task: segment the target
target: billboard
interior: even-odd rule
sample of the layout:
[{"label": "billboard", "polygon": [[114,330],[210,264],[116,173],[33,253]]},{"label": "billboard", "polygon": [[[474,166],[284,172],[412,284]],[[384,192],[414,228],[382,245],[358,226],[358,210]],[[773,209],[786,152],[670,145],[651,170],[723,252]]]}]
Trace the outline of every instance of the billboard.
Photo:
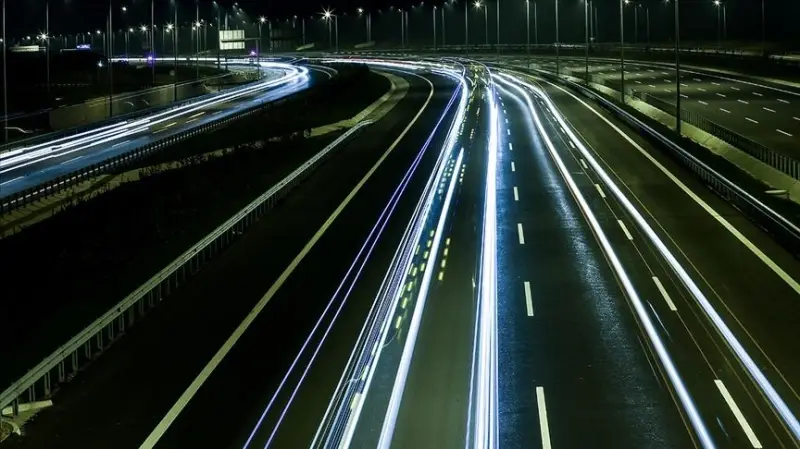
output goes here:
[{"label": "billboard", "polygon": [[245,35],[244,30],[221,30],[219,33],[219,48],[222,50],[241,50],[245,49]]}]

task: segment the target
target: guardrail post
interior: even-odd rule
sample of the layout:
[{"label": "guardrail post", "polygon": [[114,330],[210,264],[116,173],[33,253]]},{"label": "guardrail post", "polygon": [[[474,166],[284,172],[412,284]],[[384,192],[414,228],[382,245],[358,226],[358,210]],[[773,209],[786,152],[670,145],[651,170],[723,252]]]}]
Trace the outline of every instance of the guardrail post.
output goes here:
[{"label": "guardrail post", "polygon": [[27,391],[28,391],[28,401],[31,403],[35,402],[36,399],[35,384],[29,387]]},{"label": "guardrail post", "polygon": [[84,345],[84,354],[87,360],[90,360],[92,357],[92,353],[91,340],[88,340]]},{"label": "guardrail post", "polygon": [[59,383],[63,383],[66,379],[66,373],[65,364],[63,360],[58,364],[57,370],[58,372],[58,381]]},{"label": "guardrail post", "polygon": [[45,398],[49,397],[51,393],[51,380],[50,376],[51,376],[50,372],[49,372],[44,375],[43,382],[43,393]]},{"label": "guardrail post", "polygon": [[71,359],[71,364],[72,372],[73,374],[77,372],[79,368],[79,359],[78,352],[73,352],[70,357]]},{"label": "guardrail post", "polygon": [[102,331],[101,331],[96,334],[96,345],[99,353],[104,349],[104,339]]}]

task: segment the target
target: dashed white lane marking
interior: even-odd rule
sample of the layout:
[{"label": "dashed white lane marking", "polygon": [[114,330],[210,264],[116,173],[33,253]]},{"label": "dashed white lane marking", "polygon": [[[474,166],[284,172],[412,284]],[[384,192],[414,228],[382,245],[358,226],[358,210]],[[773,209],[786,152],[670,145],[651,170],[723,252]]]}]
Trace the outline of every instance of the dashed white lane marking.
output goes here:
[{"label": "dashed white lane marking", "polygon": [[662,80],[666,83],[671,83],[671,80],[666,79]]},{"label": "dashed white lane marking", "polygon": [[698,82],[702,82],[703,81],[699,78],[693,78],[694,81]]},{"label": "dashed white lane marking", "polygon": [[776,131],[787,136],[792,137],[793,137],[793,135],[787,132],[780,129],[776,129]]},{"label": "dashed white lane marking", "polygon": [[576,149],[576,148],[573,142],[571,140],[569,141],[568,142],[568,143],[572,149]]},{"label": "dashed white lane marking", "polygon": [[655,89],[656,87],[657,86],[651,84],[647,86],[650,86],[648,87]]},{"label": "dashed white lane marking", "polygon": [[757,92],[753,92],[754,95],[761,97],[763,97],[763,95],[762,94]]},{"label": "dashed white lane marking", "polygon": [[638,84],[642,84],[643,83],[639,80],[635,80],[634,82]]},{"label": "dashed white lane marking", "polygon": [[662,284],[659,278],[653,275],[652,279],[668,306],[671,311],[678,311],[674,303],[671,299],[668,293]]},{"label": "dashed white lane marking", "polygon": [[617,221],[619,225],[623,231],[626,237],[629,241],[633,241],[633,237],[628,230],[626,226],[622,220],[618,219]]},{"label": "dashed white lane marking", "polygon": [[681,97],[684,98],[689,98],[688,96],[684,94],[680,94]]},{"label": "dashed white lane marking", "polygon": [[542,449],[552,449],[550,438],[548,419],[547,415],[545,397],[543,387],[536,387],[537,404],[538,410],[540,429],[542,444]]},{"label": "dashed white lane marking", "polygon": [[794,120],[799,121],[800,121],[800,117],[795,117],[797,116],[793,117]]},{"label": "dashed white lane marking", "polygon": [[758,124],[759,124],[759,122],[755,120],[748,117],[745,117],[745,119],[753,123]]},{"label": "dashed white lane marking", "polygon": [[511,168],[512,172],[515,172],[515,164],[512,160],[511,164]]},{"label": "dashed white lane marking", "polygon": [[716,95],[722,97],[722,98],[726,98],[726,95],[721,93],[717,93]]},{"label": "dashed white lane marking", "polygon": [[750,103],[746,101],[741,99],[738,99],[737,101],[743,104],[747,104],[746,105]]},{"label": "dashed white lane marking", "polygon": [[523,228],[521,223],[518,223],[517,226],[518,235],[519,243],[522,245],[526,244],[525,243]]},{"label": "dashed white lane marking", "polygon": [[531,317],[534,316],[532,301],[532,297],[530,285],[530,281],[524,281],[524,289],[526,306],[527,316]]},{"label": "dashed white lane marking", "polygon": [[716,82],[711,82],[711,84],[716,86],[720,86],[720,84]]},{"label": "dashed white lane marking", "polygon": [[509,143],[508,146],[509,146],[509,150],[512,151],[513,151],[513,147],[512,143]]},{"label": "dashed white lane marking", "polygon": [[763,107],[761,108],[769,112],[775,113],[776,111],[772,109],[765,107]]},{"label": "dashed white lane marking", "polygon": [[786,104],[790,104],[790,102],[786,100],[782,99],[778,99],[779,102]]},{"label": "dashed white lane marking", "polygon": [[699,103],[703,105],[708,105],[708,103],[701,100],[698,100]]},{"label": "dashed white lane marking", "polygon": [[699,91],[706,92],[706,89],[702,88],[698,88]]},{"label": "dashed white lane marking", "polygon": [[729,114],[731,113],[730,111],[723,108],[718,108],[722,111]]},{"label": "dashed white lane marking", "polygon": [[740,91],[740,89],[734,86],[730,86],[731,88],[732,89],[736,91]]},{"label": "dashed white lane marking", "polygon": [[742,428],[753,448],[759,449],[763,447],[745,417],[722,381],[716,378],[714,382],[727,404],[733,413],[737,421]]},{"label": "dashed white lane marking", "polygon": [[686,88],[690,87],[688,85],[684,83],[680,83],[681,86],[684,87],[688,87]]},{"label": "dashed white lane marking", "polygon": [[514,199],[515,201],[519,201],[519,197],[518,188],[519,187],[515,186],[513,188]]},{"label": "dashed white lane marking", "polygon": [[509,135],[510,137],[511,133],[510,129],[507,129],[507,135]]},{"label": "dashed white lane marking", "polygon": [[595,187],[601,197],[605,199],[606,197],[606,196],[603,190],[599,184],[595,184]]},{"label": "dashed white lane marking", "polygon": [[584,169],[588,169],[588,166],[585,160],[584,159],[580,159],[581,165],[582,165]]}]

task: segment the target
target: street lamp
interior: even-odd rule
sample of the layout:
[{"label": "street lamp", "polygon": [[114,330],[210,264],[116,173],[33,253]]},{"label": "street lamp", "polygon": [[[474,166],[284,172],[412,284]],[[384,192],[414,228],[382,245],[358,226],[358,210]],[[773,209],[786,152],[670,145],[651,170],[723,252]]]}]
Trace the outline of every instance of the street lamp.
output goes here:
[{"label": "street lamp", "polygon": [[121,9],[122,12],[127,12],[127,8],[126,6],[122,6]]},{"label": "street lamp", "polygon": [[[726,5],[719,0],[714,0],[713,3],[717,9],[717,27],[718,43],[718,47],[721,47],[721,43],[722,39],[726,37]],[[722,11],[722,35],[720,28],[720,8]]]},{"label": "street lamp", "polygon": [[488,36],[488,7],[487,7],[479,1],[476,1],[474,4],[475,8],[479,10],[482,9],[484,10],[485,20],[485,45],[487,46],[489,45]]},{"label": "street lamp", "polygon": [[260,56],[260,49],[263,45],[262,32],[262,25],[266,22],[266,18],[262,15],[259,19],[258,27],[259,39],[257,49],[257,58],[261,57]]},{"label": "street lamp", "polygon": [[331,43],[331,22],[333,22],[333,26],[335,29],[335,51],[338,52],[338,16],[333,14],[331,10],[325,10],[323,13],[323,18],[327,23],[329,35],[329,48]]}]

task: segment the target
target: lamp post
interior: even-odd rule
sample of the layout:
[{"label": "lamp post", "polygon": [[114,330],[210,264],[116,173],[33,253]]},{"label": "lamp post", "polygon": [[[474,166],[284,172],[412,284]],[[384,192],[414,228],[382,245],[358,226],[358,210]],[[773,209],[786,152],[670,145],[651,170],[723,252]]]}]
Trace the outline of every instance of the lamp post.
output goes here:
[{"label": "lamp post", "polygon": [[44,34],[42,37],[45,42],[46,60],[46,77],[48,97],[50,94],[50,90],[51,85],[50,80],[50,44],[49,21],[49,0],[46,3],[46,29]]},{"label": "lamp post", "polygon": [[589,86],[589,0],[583,0],[584,6],[584,11],[585,45],[585,75],[586,85]]},{"label": "lamp post", "polygon": [[762,54],[766,54],[765,39],[765,0],[761,0],[761,42]]},{"label": "lamp post", "polygon": [[433,36],[433,45],[434,53],[436,50],[436,12],[437,8],[436,5],[433,5],[432,16]]},{"label": "lamp post", "polygon": [[555,6],[555,22],[556,37],[555,41],[556,57],[556,76],[558,77],[560,74],[560,51],[559,46],[560,48],[559,39],[559,0],[554,0]]},{"label": "lamp post", "polygon": [[[262,29],[263,24],[266,22],[266,18],[262,15],[259,19],[258,26],[259,39],[257,49],[257,60],[260,61],[260,50],[263,46]],[[260,69],[259,72],[260,74]]]},{"label": "lamp post", "polygon": [[721,43],[722,39],[721,34],[721,18],[720,13],[722,3],[720,0],[714,0],[713,3],[715,6],[717,10],[717,33],[718,47],[722,48],[721,47]]},{"label": "lamp post", "polygon": [[2,0],[2,35],[3,57],[3,89],[4,111],[4,142],[8,142],[8,111],[7,88],[7,74],[6,45],[6,0]]},{"label": "lamp post", "polygon": [[129,27],[127,31],[126,29],[125,36],[125,56],[127,60],[129,57],[129,34],[135,31],[132,27]]},{"label": "lamp post", "polygon": [[465,37],[465,46],[469,46],[468,31],[469,30],[468,23],[468,1],[464,1],[464,7]]},{"label": "lamp post", "polygon": [[484,10],[485,22],[485,45],[487,46],[489,45],[488,36],[488,7],[479,1],[476,1],[474,4],[475,8],[479,10],[482,9]]},{"label": "lamp post", "polygon": [[497,28],[496,32],[497,36],[496,43],[497,47],[497,51],[499,54],[500,36],[500,0],[495,0],[497,1],[496,5],[497,11]]},{"label": "lamp post", "polygon": [[679,0],[675,0],[674,9],[675,40],[675,50],[676,72],[676,132],[680,137],[681,133],[681,98],[680,89],[681,85],[680,80],[681,75],[680,68],[680,59],[679,48],[680,44],[679,7]]},{"label": "lamp post", "polygon": [[530,52],[530,2],[529,0],[525,0],[526,8],[526,52],[529,56]]},{"label": "lamp post", "polygon": [[620,58],[621,70],[620,74],[621,86],[621,100],[624,105],[625,102],[625,69],[624,56],[624,5],[629,3],[629,0],[620,0]]}]

